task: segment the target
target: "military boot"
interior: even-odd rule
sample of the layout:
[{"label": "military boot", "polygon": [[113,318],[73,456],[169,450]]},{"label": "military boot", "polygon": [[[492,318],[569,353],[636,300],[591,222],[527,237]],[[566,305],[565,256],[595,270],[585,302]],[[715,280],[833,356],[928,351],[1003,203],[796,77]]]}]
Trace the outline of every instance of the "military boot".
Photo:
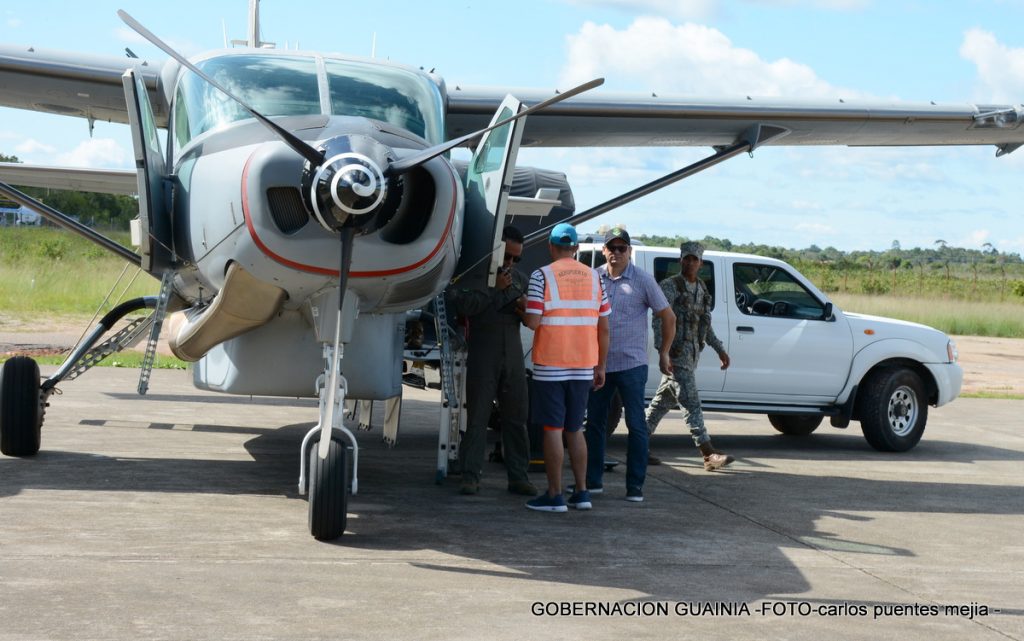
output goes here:
[{"label": "military boot", "polygon": [[713,448],[710,442],[705,442],[698,447],[703,456],[704,462],[704,467],[706,471],[714,471],[723,468],[733,462],[734,458]]}]

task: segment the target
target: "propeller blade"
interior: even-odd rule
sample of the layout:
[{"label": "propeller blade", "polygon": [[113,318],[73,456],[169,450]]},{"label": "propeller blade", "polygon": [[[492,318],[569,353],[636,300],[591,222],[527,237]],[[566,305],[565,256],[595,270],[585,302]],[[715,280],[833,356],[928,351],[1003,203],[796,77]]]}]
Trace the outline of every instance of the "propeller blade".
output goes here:
[{"label": "propeller blade", "polygon": [[472,139],[511,122],[546,108],[556,103],[604,84],[604,78],[597,78],[552,97],[488,127],[462,136],[406,157],[391,164],[385,172],[386,176],[400,175]]},{"label": "propeller blade", "polygon": [[180,63],[232,99],[263,124],[274,132],[287,144],[316,167],[321,165],[325,159],[319,151],[258,112],[198,68],[160,39],[123,10],[118,10],[117,14],[128,26]]}]

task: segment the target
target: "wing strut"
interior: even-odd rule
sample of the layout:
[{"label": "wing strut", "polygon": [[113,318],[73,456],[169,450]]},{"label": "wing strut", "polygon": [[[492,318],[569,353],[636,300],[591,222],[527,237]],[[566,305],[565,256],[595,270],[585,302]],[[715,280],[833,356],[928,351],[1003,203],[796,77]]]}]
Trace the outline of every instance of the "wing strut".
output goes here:
[{"label": "wing strut", "polygon": [[142,258],[136,253],[70,217],[50,207],[5,183],[0,182],[0,193],[22,206],[37,212],[51,222],[79,235],[109,251],[137,267],[141,265]]},{"label": "wing strut", "polygon": [[750,152],[769,141],[788,134],[790,130],[779,126],[758,124],[747,129],[734,144],[724,147],[718,147],[714,154],[694,163],[641,186],[580,213],[537,230],[527,235],[524,240],[524,247],[530,247],[543,241],[554,226],[563,222],[575,225],[585,222],[630,202],[718,164],[744,152]]}]

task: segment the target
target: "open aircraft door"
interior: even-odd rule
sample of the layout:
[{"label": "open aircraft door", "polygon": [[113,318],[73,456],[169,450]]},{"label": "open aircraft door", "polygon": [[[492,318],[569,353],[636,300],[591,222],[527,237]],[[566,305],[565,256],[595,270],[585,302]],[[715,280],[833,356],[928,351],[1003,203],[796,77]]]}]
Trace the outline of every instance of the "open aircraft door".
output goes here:
[{"label": "open aircraft door", "polygon": [[[502,264],[504,256],[501,232],[505,225],[505,219],[516,160],[527,116],[486,133],[479,143],[470,161],[465,178],[465,218],[463,240],[463,254],[457,274],[472,269],[474,281],[483,276],[480,266],[487,264],[487,285],[493,287],[498,269]],[[501,104],[491,121],[492,125],[521,111],[521,102],[509,94]]]},{"label": "open aircraft door", "polygon": [[[514,172],[514,168],[526,116],[484,134],[469,163],[464,180],[465,214],[460,262],[456,270],[461,287],[483,287],[485,275],[487,286],[494,286],[497,270],[504,261],[504,246],[501,238]],[[443,327],[455,310],[447,310],[442,294],[435,303],[438,321],[437,332],[441,342],[441,366],[442,388],[446,401],[442,405],[439,430],[437,480],[447,477],[448,463],[458,458],[460,433],[465,430],[465,352],[455,353],[445,342]],[[509,95],[503,101],[492,120],[491,125],[517,114],[521,109],[521,102]]]},{"label": "open aircraft door", "polygon": [[172,236],[169,199],[170,190],[156,122],[143,78],[130,69],[121,76],[126,99],[137,173],[139,203],[138,236],[133,233],[133,242],[137,241],[142,259],[141,268],[152,274],[160,274],[173,263]]}]

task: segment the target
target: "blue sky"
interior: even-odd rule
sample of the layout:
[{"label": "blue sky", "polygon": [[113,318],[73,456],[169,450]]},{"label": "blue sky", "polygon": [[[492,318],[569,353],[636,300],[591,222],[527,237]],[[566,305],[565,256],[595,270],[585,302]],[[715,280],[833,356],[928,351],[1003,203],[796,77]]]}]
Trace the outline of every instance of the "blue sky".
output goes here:
[{"label": "blue sky", "polygon": [[[850,97],[883,100],[1021,104],[1024,100],[1024,0],[675,0],[522,0],[517,3],[395,0],[369,5],[344,0],[303,5],[279,0],[262,0],[263,38],[283,46],[370,56],[375,41],[377,57],[435,69],[450,83],[556,88],[596,75],[607,77],[606,89],[733,98],[750,94],[819,99]],[[1024,253],[1024,149],[997,160],[991,147],[866,150],[834,147],[817,149],[763,148],[752,157],[741,156],[596,220],[593,225],[623,223],[634,233],[707,235],[794,247],[831,245],[842,249],[887,249],[896,240],[904,247],[933,246],[936,239],[975,249],[988,242],[1000,250]],[[165,57],[126,28],[115,15],[121,7],[187,55],[222,46],[225,28],[229,39],[245,37],[247,0],[160,3],[98,0],[84,4],[37,0],[30,2],[9,0],[0,5],[0,43],[122,56],[125,45],[144,58]],[[130,167],[130,144],[125,126],[98,123],[91,140],[83,120],[0,109],[0,151],[40,164]],[[567,171],[580,209],[590,206],[706,155],[705,149],[523,150],[519,163]]]}]

